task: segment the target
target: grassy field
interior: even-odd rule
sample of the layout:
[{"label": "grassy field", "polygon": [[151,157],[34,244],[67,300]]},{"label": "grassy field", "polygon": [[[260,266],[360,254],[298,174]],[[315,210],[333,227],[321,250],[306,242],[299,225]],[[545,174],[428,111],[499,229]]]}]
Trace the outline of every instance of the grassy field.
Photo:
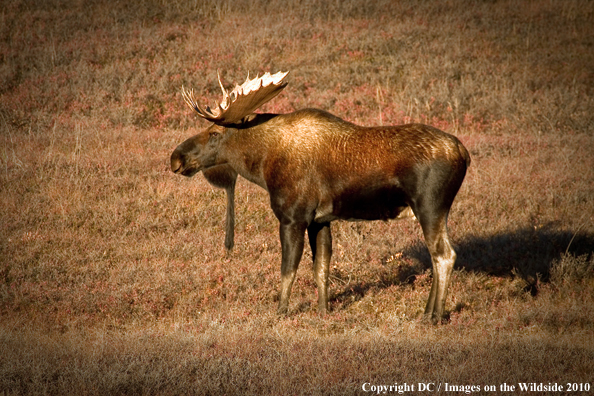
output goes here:
[{"label": "grassy field", "polygon": [[[419,384],[431,384],[448,394],[489,393],[490,388],[523,383],[563,385],[594,386],[594,1],[363,1],[273,0],[92,2],[88,1],[3,1],[0,28],[0,395],[39,394],[126,395],[209,394],[369,394],[380,385],[413,384],[420,395]],[[168,158],[176,145],[208,125],[189,112],[179,93],[182,85],[193,87],[205,104],[218,99],[217,68],[229,86],[256,72],[291,70],[288,88],[260,111],[285,112],[314,106],[361,125],[425,122],[456,135],[470,151],[473,163],[449,216],[449,230],[459,256],[447,301],[448,323],[432,327],[420,319],[431,285],[430,260],[417,222],[333,222],[334,254],[330,273],[331,314],[319,317],[308,246],[294,285],[289,316],[276,316],[280,275],[279,229],[264,190],[240,178],[237,188],[236,247],[228,256],[223,248],[226,195],[198,175],[190,180],[171,173]]]}]

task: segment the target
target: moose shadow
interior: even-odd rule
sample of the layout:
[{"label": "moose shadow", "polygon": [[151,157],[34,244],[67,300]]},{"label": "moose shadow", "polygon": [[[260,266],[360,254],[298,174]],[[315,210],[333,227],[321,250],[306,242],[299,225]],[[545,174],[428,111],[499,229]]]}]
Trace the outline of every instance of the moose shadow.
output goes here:
[{"label": "moose shadow", "polygon": [[[514,231],[485,237],[469,236],[454,245],[457,255],[455,269],[463,269],[470,272],[478,272],[493,276],[508,277],[522,277],[526,283],[525,291],[529,292],[535,297],[538,292],[538,282],[549,282],[552,265],[566,253],[577,256],[594,253],[594,234],[569,230],[560,230],[552,223],[538,228],[528,227],[518,229]],[[347,300],[355,301],[363,297],[370,288],[383,289],[394,285],[413,284],[416,277],[432,267],[431,258],[423,240],[420,240],[407,248],[401,253],[417,265],[401,265],[397,274],[390,276],[382,276],[376,284],[360,283],[352,284],[335,294],[331,300],[348,305]]]}]

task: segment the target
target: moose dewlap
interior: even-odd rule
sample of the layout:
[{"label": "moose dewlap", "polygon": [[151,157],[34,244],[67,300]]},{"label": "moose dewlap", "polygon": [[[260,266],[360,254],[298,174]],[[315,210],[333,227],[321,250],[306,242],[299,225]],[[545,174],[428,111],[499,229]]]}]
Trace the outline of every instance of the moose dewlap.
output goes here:
[{"label": "moose dewlap", "polygon": [[432,259],[433,281],[425,313],[435,323],[443,317],[447,290],[456,256],[447,234],[447,217],[453,201],[464,179],[470,160],[468,152],[456,137],[427,125],[411,124],[397,126],[361,127],[317,109],[306,109],[287,114],[255,114],[256,109],[277,95],[287,84],[285,80],[288,72],[248,79],[229,93],[218,78],[223,94],[223,100],[213,108],[199,106],[192,91],[181,90],[186,103],[203,118],[212,122],[211,126],[180,144],[171,155],[171,171],[190,177],[199,172],[225,172],[228,190],[233,190],[237,173],[268,191],[272,210],[280,222],[280,236],[282,253],[279,313],[287,313],[292,285],[303,252],[306,229],[314,260],[314,276],[318,290],[318,308],[321,313],[327,312],[329,264],[332,252],[330,222],[334,220],[382,220],[393,219],[412,211],[420,223]]}]

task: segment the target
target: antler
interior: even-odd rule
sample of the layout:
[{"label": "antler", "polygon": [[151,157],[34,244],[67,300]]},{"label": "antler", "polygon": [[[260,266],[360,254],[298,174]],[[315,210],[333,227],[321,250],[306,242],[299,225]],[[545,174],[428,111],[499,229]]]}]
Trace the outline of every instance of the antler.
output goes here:
[{"label": "antler", "polygon": [[237,85],[230,93],[223,86],[219,73],[217,72],[218,81],[223,93],[223,97],[220,104],[215,102],[215,108],[211,109],[208,105],[204,110],[195,100],[193,88],[188,91],[182,86],[182,95],[187,105],[198,113],[201,117],[218,124],[231,124],[239,121],[276,96],[285,88],[288,83],[283,81],[289,72],[279,72],[272,75],[267,72],[261,77],[257,77],[252,80],[249,79],[249,72],[247,79],[241,86]]}]

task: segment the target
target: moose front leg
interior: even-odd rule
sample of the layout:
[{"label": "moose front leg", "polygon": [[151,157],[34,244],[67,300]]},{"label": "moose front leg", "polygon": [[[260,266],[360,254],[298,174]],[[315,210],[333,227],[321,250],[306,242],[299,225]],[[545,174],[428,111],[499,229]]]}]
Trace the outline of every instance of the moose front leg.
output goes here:
[{"label": "moose front leg", "polygon": [[314,264],[313,271],[318,293],[318,310],[320,314],[326,314],[328,309],[328,287],[329,265],[332,253],[332,243],[330,223],[320,223],[312,222],[308,228],[308,233]]},{"label": "moose front leg", "polygon": [[286,224],[281,223],[280,228],[280,234],[282,253],[281,276],[281,284],[280,297],[278,309],[278,314],[286,314],[288,311],[289,301],[292,287],[300,260],[303,252],[304,244],[304,237],[306,226],[305,224],[292,223]]},{"label": "moose front leg", "polygon": [[233,249],[234,245],[234,236],[235,214],[234,196],[235,188],[235,180],[232,185],[226,188],[227,202],[226,220],[225,235],[225,247],[228,253]]}]

